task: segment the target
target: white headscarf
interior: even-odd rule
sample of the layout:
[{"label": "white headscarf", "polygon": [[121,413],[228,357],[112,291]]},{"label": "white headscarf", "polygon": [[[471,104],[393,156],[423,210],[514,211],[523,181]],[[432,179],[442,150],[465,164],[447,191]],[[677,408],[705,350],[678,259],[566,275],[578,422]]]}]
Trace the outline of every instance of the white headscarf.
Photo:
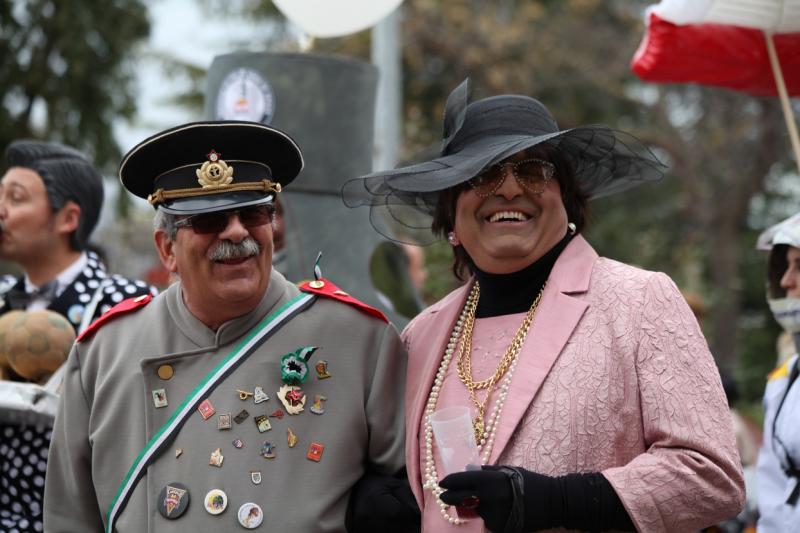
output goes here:
[{"label": "white headscarf", "polygon": [[[800,249],[800,212],[787,219],[765,230],[757,239],[756,249],[769,251],[774,254],[773,249],[776,245],[787,245]],[[767,301],[776,320],[786,331],[793,334],[800,333],[800,298],[785,297],[781,298],[772,298],[768,296]],[[774,283],[774,279],[769,282]]]}]

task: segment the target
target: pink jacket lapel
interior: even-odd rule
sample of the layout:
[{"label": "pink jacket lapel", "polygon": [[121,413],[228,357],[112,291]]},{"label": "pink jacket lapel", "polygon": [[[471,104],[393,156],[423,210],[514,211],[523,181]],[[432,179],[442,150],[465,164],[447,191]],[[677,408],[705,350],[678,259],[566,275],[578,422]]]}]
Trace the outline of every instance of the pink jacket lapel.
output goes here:
[{"label": "pink jacket lapel", "polygon": [[549,278],[533,323],[529,331],[508,392],[490,459],[494,464],[505,448],[556,360],[563,349],[588,306],[587,302],[569,295],[587,292],[593,266],[598,256],[582,236],[577,235],[557,259]]}]

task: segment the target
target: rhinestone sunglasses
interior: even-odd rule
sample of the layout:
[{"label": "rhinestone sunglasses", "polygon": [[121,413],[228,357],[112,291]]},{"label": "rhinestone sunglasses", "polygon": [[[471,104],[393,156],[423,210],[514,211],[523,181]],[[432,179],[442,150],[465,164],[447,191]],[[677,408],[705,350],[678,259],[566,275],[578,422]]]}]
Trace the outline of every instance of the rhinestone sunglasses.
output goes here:
[{"label": "rhinestone sunglasses", "polygon": [[174,225],[176,228],[191,227],[196,234],[206,234],[221,233],[228,225],[230,215],[236,214],[243,226],[250,228],[260,226],[272,222],[275,212],[275,205],[270,203],[244,207],[237,209],[198,214],[176,221]]},{"label": "rhinestone sunglasses", "polygon": [[524,190],[536,195],[541,195],[549,182],[553,177],[555,168],[553,164],[541,159],[532,158],[514,162],[503,162],[490,167],[477,176],[467,182],[479,197],[486,198],[493,194],[500,188],[506,177],[506,166],[510,167],[517,182]]}]

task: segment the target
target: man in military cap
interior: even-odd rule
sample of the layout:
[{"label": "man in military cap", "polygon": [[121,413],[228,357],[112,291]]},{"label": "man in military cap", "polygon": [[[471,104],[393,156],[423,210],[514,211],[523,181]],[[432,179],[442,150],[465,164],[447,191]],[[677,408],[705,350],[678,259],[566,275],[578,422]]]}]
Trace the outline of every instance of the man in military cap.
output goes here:
[{"label": "man in military cap", "polygon": [[224,531],[240,527],[279,531],[343,531],[350,490],[367,470],[383,474],[396,473],[403,465],[402,377],[405,373],[405,354],[396,331],[379,312],[355,300],[315,271],[315,279],[297,288],[271,267],[273,200],[304,166],[300,150],[289,136],[269,126],[245,122],[205,122],[183,125],[158,134],[137,145],[124,157],[119,173],[124,186],[156,207],[154,241],[163,264],[180,279],[158,298],[125,302],[79,338],[70,356],[50,454],[45,497],[46,531]]},{"label": "man in military cap", "polygon": [[[98,220],[103,200],[102,177],[84,155],[76,150],[58,143],[33,140],[16,140],[4,150],[7,169],[0,179],[0,258],[19,264],[24,275],[0,277],[0,316],[13,310],[39,312],[45,309],[63,315],[77,332],[122,299],[150,293],[151,288],[142,282],[108,274],[100,258],[88,248],[89,238]],[[10,444],[0,457],[0,484],[3,488],[0,522],[4,530],[42,530],[43,473],[45,468],[50,428],[16,419],[12,422],[3,417],[0,428],[3,444]],[[51,370],[44,358],[33,358],[32,354],[48,350],[45,328],[25,354],[13,354],[18,365],[3,366],[4,375],[11,381],[26,381],[27,377]],[[4,322],[7,327],[20,327],[25,321],[21,315]],[[53,324],[55,339],[65,333]],[[10,361],[12,353],[2,353],[3,362]],[[50,326],[53,320],[39,322]],[[1,337],[9,331],[0,331]],[[57,386],[57,376],[52,384]]]}]

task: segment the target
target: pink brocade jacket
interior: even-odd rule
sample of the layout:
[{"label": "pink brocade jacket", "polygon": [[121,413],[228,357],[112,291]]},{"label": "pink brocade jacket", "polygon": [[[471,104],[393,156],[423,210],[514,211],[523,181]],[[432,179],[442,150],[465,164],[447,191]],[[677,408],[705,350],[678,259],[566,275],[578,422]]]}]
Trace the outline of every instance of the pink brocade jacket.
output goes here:
[{"label": "pink brocade jacket", "polygon": [[[599,256],[579,234],[563,251],[554,266],[516,368],[501,419],[490,463],[515,465],[550,476],[600,471],[611,483],[640,532],[692,532],[737,514],[744,504],[744,483],[729,411],[716,366],[698,324],[674,283],[664,274],[645,271]],[[419,437],[425,405],[448,339],[468,293],[471,281],[421,313],[402,332],[409,354],[406,400],[406,457],[408,473],[417,501],[423,505]],[[437,514],[439,509],[422,509]]]}]

